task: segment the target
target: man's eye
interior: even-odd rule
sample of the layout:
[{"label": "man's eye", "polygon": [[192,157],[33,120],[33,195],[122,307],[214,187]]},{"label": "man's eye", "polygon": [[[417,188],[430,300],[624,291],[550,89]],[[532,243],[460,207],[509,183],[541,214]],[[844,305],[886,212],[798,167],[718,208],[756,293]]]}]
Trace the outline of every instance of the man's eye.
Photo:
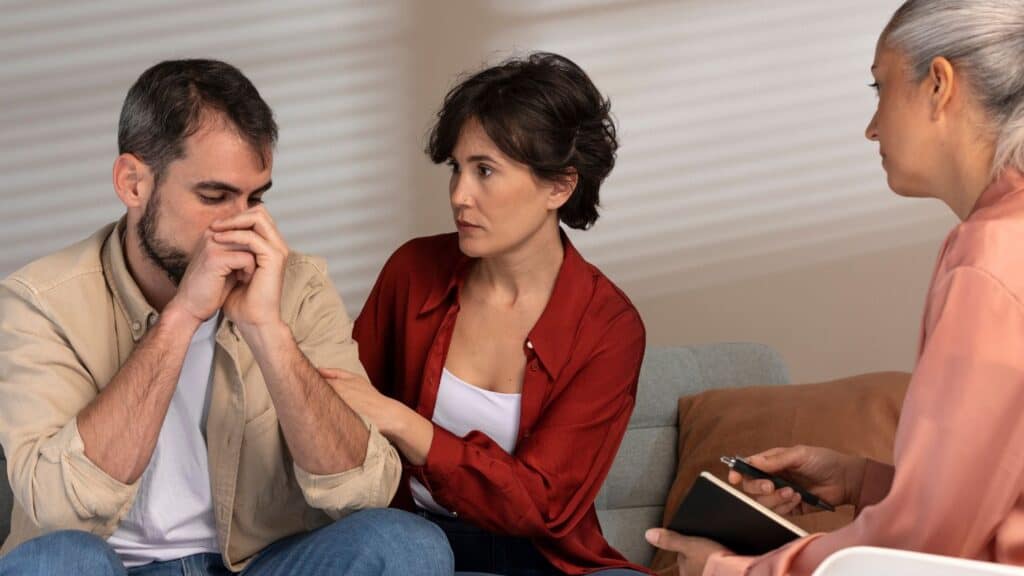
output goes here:
[{"label": "man's eye", "polygon": [[200,196],[201,201],[208,204],[215,204],[220,202],[224,200],[224,195],[215,196],[201,195]]},{"label": "man's eye", "polygon": [[249,198],[249,204],[254,206],[257,205],[263,204],[264,201],[262,197],[253,197]]}]

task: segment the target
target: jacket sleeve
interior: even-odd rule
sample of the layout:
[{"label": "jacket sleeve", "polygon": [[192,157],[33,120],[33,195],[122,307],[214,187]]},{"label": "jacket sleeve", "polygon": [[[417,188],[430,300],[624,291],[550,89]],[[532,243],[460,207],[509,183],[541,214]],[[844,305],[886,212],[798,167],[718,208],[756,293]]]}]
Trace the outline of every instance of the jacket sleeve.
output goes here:
[{"label": "jacket sleeve", "polygon": [[77,426],[77,414],[98,395],[100,389],[31,287],[11,277],[0,284],[0,437],[8,462],[8,475],[16,502],[43,533],[67,528],[85,531],[107,538],[134,501],[137,483],[128,485],[115,480],[86,457]]},{"label": "jacket sleeve", "polygon": [[645,341],[643,325],[635,311],[630,309],[612,319],[588,362],[562,386],[557,387],[533,430],[526,432],[513,454],[509,454],[484,434],[474,431],[462,439],[435,425],[433,441],[425,465],[410,469],[428,488],[437,502],[466,520],[490,531],[529,538],[560,538],[574,529],[591,507],[612,464],[633,408]]},{"label": "jacket sleeve", "polygon": [[992,541],[1009,511],[1018,505],[1024,480],[1024,371],[1024,312],[1019,301],[996,279],[978,268],[964,267],[954,269],[943,288],[946,294],[911,380],[897,432],[894,452],[895,472],[887,495],[876,505],[865,508],[851,524],[835,532],[808,537],[761,558],[718,557],[709,562],[704,574],[810,574],[823,560],[837,550],[856,545],[887,547],[956,557],[979,558],[991,554]]},{"label": "jacket sleeve", "polygon": [[[401,464],[397,451],[378,430],[363,419],[370,432],[365,459],[360,466],[340,473],[325,475],[313,475],[295,465],[296,478],[308,503],[312,506],[323,510],[335,519],[360,509],[388,506],[396,491],[401,477]],[[339,368],[359,374],[366,374],[360,362],[356,341],[351,338],[352,324],[340,297],[322,266],[316,266],[316,272],[291,325],[295,327],[295,338],[300,348],[314,366]]]}]

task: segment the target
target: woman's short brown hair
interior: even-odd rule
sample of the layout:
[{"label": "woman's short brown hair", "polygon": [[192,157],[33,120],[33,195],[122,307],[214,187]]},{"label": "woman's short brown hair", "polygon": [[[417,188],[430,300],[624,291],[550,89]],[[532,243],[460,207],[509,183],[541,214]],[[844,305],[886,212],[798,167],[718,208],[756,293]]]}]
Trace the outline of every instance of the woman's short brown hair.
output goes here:
[{"label": "woman's short brown hair", "polygon": [[538,177],[553,180],[576,173],[578,180],[572,196],[558,211],[559,219],[571,228],[587,229],[598,219],[599,187],[614,166],[617,147],[616,129],[610,114],[610,101],[603,97],[583,70],[569,59],[553,53],[537,52],[523,58],[513,58],[469,76],[448,92],[430,134],[426,152],[435,164],[449,161],[465,121],[475,118],[502,152],[514,160],[528,166]]}]

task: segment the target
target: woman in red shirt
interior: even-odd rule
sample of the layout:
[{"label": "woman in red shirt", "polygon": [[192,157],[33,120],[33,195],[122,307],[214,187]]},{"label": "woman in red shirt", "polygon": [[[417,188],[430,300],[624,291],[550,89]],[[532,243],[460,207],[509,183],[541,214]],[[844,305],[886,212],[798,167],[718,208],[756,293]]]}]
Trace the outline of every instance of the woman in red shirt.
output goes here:
[{"label": "woman in red shirt", "polygon": [[386,263],[354,327],[361,359],[375,388],[360,378],[335,370],[323,371],[341,395],[400,449],[407,471],[396,502],[436,522],[450,538],[457,570],[510,574],[638,574],[645,569],[630,564],[603,539],[593,503],[613,460],[632,411],[645,343],[644,325],[629,299],[596,268],[581,257],[559,226],[587,229],[597,220],[599,186],[613,167],[617,143],[608,103],[577,64],[556,54],[538,53],[477,72],[449,92],[428,139],[430,159],[451,166],[450,202],[457,233],[415,239],[400,247]]}]

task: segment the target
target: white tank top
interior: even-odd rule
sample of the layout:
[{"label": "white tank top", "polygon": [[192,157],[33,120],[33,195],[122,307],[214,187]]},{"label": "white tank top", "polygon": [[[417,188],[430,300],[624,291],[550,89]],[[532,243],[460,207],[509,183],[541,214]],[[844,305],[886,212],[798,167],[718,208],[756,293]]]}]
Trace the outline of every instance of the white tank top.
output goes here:
[{"label": "white tank top", "polygon": [[[459,437],[465,437],[471,430],[484,433],[510,454],[515,450],[520,419],[521,403],[521,394],[500,393],[482,389],[463,381],[444,368],[442,374],[432,419],[434,423]],[[424,485],[413,477],[410,481],[410,487],[415,503],[419,507],[438,514],[452,516],[453,514],[436,503]]]}]

